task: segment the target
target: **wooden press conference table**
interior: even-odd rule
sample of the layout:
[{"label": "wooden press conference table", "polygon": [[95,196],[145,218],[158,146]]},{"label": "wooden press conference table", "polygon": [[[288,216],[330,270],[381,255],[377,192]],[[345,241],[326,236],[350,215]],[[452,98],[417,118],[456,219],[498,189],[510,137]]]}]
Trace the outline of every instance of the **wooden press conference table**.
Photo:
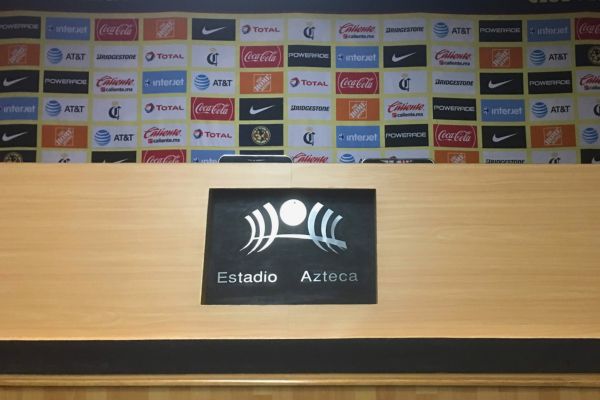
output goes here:
[{"label": "wooden press conference table", "polygon": [[[215,398],[329,398],[422,398],[505,398],[500,395],[598,398],[600,389],[600,169],[591,166],[323,165],[272,164],[188,165],[89,165],[1,165],[0,175],[0,398],[96,398],[113,399],[194,398],[210,394]],[[377,199],[377,304],[349,305],[278,305],[206,306],[200,304],[208,188],[299,188],[375,188]]]}]

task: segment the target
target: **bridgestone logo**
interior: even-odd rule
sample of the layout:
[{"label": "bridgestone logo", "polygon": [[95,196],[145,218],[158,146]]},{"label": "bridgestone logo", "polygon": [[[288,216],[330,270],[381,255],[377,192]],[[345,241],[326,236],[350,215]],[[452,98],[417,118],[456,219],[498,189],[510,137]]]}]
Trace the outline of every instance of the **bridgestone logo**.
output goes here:
[{"label": "bridgestone logo", "polygon": [[390,27],[386,28],[385,33],[419,33],[424,32],[424,27]]},{"label": "bridgestone logo", "polygon": [[123,54],[111,55],[99,54],[96,56],[96,60],[136,60],[137,56],[138,55],[132,54]]},{"label": "bridgestone logo", "polygon": [[316,111],[329,112],[330,107],[328,106],[310,106],[292,105],[290,111]]},{"label": "bridgestone logo", "polygon": [[461,86],[473,86],[474,82],[473,81],[461,80],[450,80],[436,79],[435,82],[436,85],[440,85]]},{"label": "bridgestone logo", "polygon": [[485,163],[486,162],[488,164],[524,164],[525,162],[525,160],[498,160],[486,159]]}]

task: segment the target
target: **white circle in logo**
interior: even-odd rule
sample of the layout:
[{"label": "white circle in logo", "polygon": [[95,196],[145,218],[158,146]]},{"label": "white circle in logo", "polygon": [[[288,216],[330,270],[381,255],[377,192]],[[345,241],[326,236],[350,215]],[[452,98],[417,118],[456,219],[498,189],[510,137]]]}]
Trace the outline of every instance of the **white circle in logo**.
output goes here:
[{"label": "white circle in logo", "polygon": [[282,221],[289,226],[296,226],[302,223],[306,219],[307,211],[305,205],[300,201],[296,199],[291,199],[284,202],[280,208],[279,213]]}]

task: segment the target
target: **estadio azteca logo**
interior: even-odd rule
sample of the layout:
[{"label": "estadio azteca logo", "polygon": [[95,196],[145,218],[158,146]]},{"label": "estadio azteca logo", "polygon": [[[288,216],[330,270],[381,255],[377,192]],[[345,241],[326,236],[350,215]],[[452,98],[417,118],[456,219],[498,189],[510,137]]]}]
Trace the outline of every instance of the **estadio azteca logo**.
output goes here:
[{"label": "estadio azteca logo", "polygon": [[96,19],[95,22],[96,29],[95,34],[95,40],[100,41],[134,41],[138,40],[138,30],[139,24],[138,19]]},{"label": "estadio azteca logo", "polygon": [[331,21],[324,19],[315,19],[291,18],[287,20],[288,32],[288,40],[291,42],[331,42]]},{"label": "estadio azteca logo", "polygon": [[373,41],[377,40],[379,35],[378,30],[379,21],[373,20],[350,20],[352,21],[339,20],[336,24],[336,37],[338,41],[349,41],[356,42]]},{"label": "estadio azteca logo", "polygon": [[477,147],[477,130],[476,126],[466,125],[448,125],[434,124],[434,146],[441,147],[457,147],[472,148]]},{"label": "estadio azteca logo", "polygon": [[575,34],[577,40],[600,40],[600,18],[575,18]]},{"label": "estadio azteca logo", "polygon": [[96,73],[94,77],[95,84],[94,85],[94,94],[137,94],[137,73],[112,73],[108,74],[102,73]]},{"label": "estadio azteca logo", "polygon": [[432,46],[432,62],[434,66],[445,67],[474,67],[474,49],[470,47],[461,47],[439,46]]},{"label": "estadio azteca logo", "polygon": [[171,125],[173,124],[166,125],[160,124],[162,125],[144,125],[142,128],[142,146],[159,146],[166,147],[180,145],[185,145],[186,140],[185,131],[185,125],[177,124],[179,125]]},{"label": "estadio azteca logo", "polygon": [[240,46],[240,68],[262,68],[283,67],[283,46]]},{"label": "estadio azteca logo", "polygon": [[235,99],[231,98],[217,98],[195,97],[191,97],[191,119],[196,120],[226,120],[230,121],[234,120],[235,111],[235,107],[234,105]]},{"label": "estadio azteca logo", "polygon": [[375,94],[379,93],[379,74],[376,72],[338,72],[336,75],[336,94]]},{"label": "estadio azteca logo", "polygon": [[142,153],[142,163],[186,163],[186,150],[143,150]]},{"label": "estadio azteca logo", "polygon": [[287,141],[288,147],[301,147],[305,148],[332,147],[332,128],[328,125],[310,124],[287,124]]}]

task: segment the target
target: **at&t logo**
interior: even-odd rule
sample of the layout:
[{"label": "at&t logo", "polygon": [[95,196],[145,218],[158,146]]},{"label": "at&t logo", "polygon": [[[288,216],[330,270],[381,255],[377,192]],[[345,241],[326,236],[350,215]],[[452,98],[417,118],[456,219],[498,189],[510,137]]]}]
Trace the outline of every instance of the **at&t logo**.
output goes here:
[{"label": "at&t logo", "polygon": [[[261,209],[257,209],[245,217],[251,229],[250,240],[240,251],[248,250],[247,255],[261,252],[271,246],[276,239],[303,240],[310,240],[320,249],[325,252],[331,251],[337,254],[341,250],[347,250],[346,242],[336,238],[335,233],[338,225],[343,218],[340,214],[334,217],[335,212],[318,202],[313,205],[307,217],[307,208],[302,201],[295,199],[286,200],[280,207],[279,214],[271,203],[264,204]],[[301,225],[306,220],[306,233],[280,233],[280,222],[289,227],[296,227]],[[270,232],[266,233],[267,227],[265,222],[264,211],[270,220]],[[326,229],[329,224],[329,233]],[[325,210],[320,216],[321,210]],[[321,221],[317,222],[320,217]]]}]

